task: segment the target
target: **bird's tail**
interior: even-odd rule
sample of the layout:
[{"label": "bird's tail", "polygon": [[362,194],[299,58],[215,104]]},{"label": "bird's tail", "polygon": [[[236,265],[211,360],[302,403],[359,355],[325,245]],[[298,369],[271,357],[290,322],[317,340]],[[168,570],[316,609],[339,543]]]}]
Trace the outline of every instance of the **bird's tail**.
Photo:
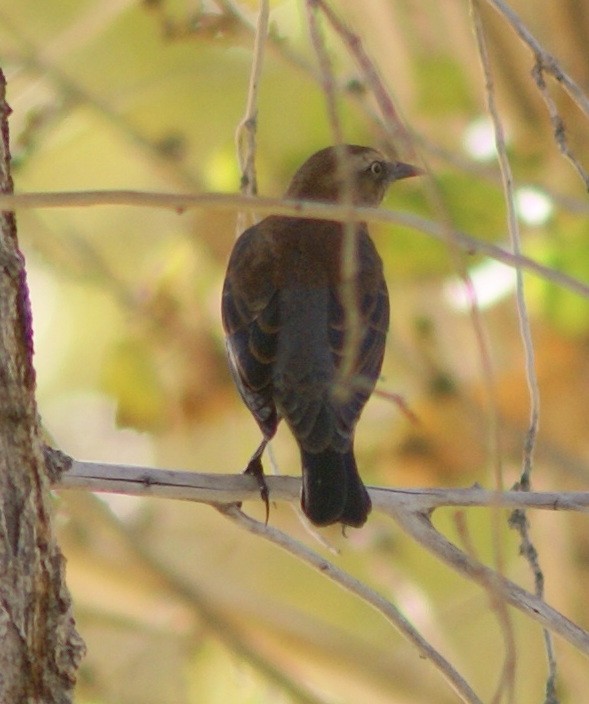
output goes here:
[{"label": "bird's tail", "polygon": [[311,522],[319,526],[340,522],[345,525],[360,527],[364,524],[371,509],[371,500],[358,473],[353,450],[343,453],[339,453],[331,449],[327,449],[319,453],[302,452],[303,477],[302,506],[304,512]]}]

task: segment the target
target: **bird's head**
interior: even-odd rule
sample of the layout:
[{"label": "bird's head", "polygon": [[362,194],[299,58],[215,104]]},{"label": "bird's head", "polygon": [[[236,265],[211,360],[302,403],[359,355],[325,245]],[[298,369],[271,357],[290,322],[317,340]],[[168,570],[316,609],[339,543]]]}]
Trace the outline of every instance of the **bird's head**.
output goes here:
[{"label": "bird's head", "polygon": [[[422,169],[403,162],[387,160],[382,154],[372,148],[354,145],[345,145],[339,148],[329,147],[321,150],[312,155],[299,169],[295,174],[286,193],[287,198],[318,200],[336,202],[345,199],[347,188],[355,205],[371,207],[379,206],[388,186],[395,181],[422,174]],[[348,187],[345,182],[346,177],[351,180]]]}]

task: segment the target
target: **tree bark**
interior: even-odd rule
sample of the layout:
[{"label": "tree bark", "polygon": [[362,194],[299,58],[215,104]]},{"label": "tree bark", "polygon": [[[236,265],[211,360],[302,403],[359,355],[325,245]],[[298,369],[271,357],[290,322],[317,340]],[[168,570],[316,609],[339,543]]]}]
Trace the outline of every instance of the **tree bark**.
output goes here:
[{"label": "tree bark", "polygon": [[[64,580],[64,561],[53,532],[49,507],[49,486],[35,398],[35,373],[32,361],[33,351],[32,320],[23,257],[18,248],[15,217],[13,212],[0,212],[0,702],[8,704],[24,702],[49,704],[71,702],[78,665],[84,653],[84,645],[75,628],[71,599]],[[6,81],[0,69],[0,193],[9,193],[13,190],[10,166],[8,118],[10,111],[5,99]]]}]

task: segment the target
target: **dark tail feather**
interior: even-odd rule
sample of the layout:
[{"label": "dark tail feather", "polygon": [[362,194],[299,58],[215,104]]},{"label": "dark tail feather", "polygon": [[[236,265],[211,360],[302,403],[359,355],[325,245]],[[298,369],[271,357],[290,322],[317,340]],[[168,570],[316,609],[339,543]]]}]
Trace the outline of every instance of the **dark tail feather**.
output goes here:
[{"label": "dark tail feather", "polygon": [[303,478],[302,509],[311,522],[319,526],[340,522],[345,525],[360,527],[364,524],[371,509],[371,502],[367,492],[359,476],[353,452],[341,453],[329,449],[319,453],[309,453],[302,450]]},{"label": "dark tail feather", "polygon": [[342,514],[339,519],[342,524],[358,528],[364,525],[371,510],[372,506],[371,500],[365,487],[359,475],[355,459],[351,450],[344,458],[347,482],[347,494],[346,503]]}]

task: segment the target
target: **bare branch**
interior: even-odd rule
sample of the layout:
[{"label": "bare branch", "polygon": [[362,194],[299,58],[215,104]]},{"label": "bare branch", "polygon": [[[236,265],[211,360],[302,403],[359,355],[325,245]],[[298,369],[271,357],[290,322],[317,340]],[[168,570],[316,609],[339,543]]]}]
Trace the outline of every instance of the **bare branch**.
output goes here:
[{"label": "bare branch", "polygon": [[365,584],[309,548],[277,529],[248,517],[233,503],[232,505],[219,507],[220,512],[242,528],[275,544],[309,565],[380,612],[391,623],[416,647],[423,658],[429,659],[460,696],[463,701],[474,704],[481,704],[481,700],[453,666],[418,632],[393,603]]},{"label": "bare branch", "polygon": [[[469,489],[397,489],[371,488],[370,493],[374,509],[390,515],[420,544],[458,572],[484,586],[491,579],[496,580],[506,601],[547,628],[563,637],[584,653],[589,655],[589,634],[538,598],[468,556],[435,530],[430,521],[430,514],[434,509],[445,506],[477,506],[513,508],[532,508],[589,512],[589,492],[553,493],[523,492],[515,491],[500,493],[477,488]],[[260,501],[259,488],[254,478],[244,475],[196,474],[198,473],[72,461],[70,471],[64,471],[59,480],[56,467],[61,464],[66,470],[70,460],[57,456],[53,465],[54,489],[76,489],[198,501],[218,507],[248,500]],[[298,500],[300,493],[300,480],[294,477],[280,476],[267,476],[266,480],[273,500]]]},{"label": "bare branch", "polygon": [[[355,367],[355,362],[361,342],[361,322],[357,299],[357,250],[358,246],[356,229],[352,221],[346,220],[344,224],[340,266],[342,280],[341,295],[345,321],[342,363],[338,371],[335,387],[337,393],[348,394]],[[306,5],[310,37],[317,57],[320,71],[322,87],[325,96],[327,113],[334,143],[338,148],[336,154],[342,185],[340,201],[343,206],[352,206],[352,176],[348,157],[343,147],[345,140],[338,110],[336,81],[317,13],[317,1],[307,0]]]},{"label": "bare branch", "polygon": [[[513,177],[507,151],[503,126],[496,103],[494,82],[478,0],[471,0],[472,14],[482,68],[484,74],[488,108],[494,126],[495,140],[503,186],[508,218],[508,226],[514,254],[519,255],[521,251],[521,239],[514,198]],[[540,411],[540,394],[536,369],[534,348],[528,312],[524,292],[523,274],[520,268],[516,266],[516,303],[521,337],[523,342],[526,378],[530,401],[530,419],[524,446],[522,471],[519,486],[523,490],[529,490],[533,465],[533,457],[539,425]],[[513,513],[519,520],[512,520],[510,524],[519,531],[521,542],[520,552],[526,557],[531,568],[534,579],[536,596],[543,600],[544,594],[544,578],[540,565],[537,551],[531,540],[528,521],[524,510],[518,509]],[[557,673],[554,649],[550,632],[544,628],[544,639],[549,667],[548,682],[555,682]],[[513,680],[510,691],[513,695]]]},{"label": "bare branch", "polygon": [[389,139],[389,145],[396,154],[396,145],[400,140],[406,148],[412,146],[412,138],[400,118],[389,93],[385,87],[372,61],[367,54],[359,37],[354,33],[350,29],[324,0],[313,0],[313,4],[320,8],[336,33],[340,36],[359,67],[367,86],[373,95],[385,121],[381,125],[386,132]]},{"label": "bare branch", "polygon": [[[473,19],[481,63],[485,80],[488,108],[494,127],[495,141],[503,186],[508,219],[508,228],[514,254],[518,257],[521,253],[521,238],[515,204],[512,172],[507,152],[503,125],[497,107],[495,97],[495,87],[480,14],[478,0],[472,0]],[[528,488],[532,467],[532,457],[538,429],[540,406],[539,390],[535,367],[535,358],[529,318],[525,298],[522,270],[516,265],[516,300],[520,329],[525,355],[525,368],[530,398],[530,423],[527,434],[524,455],[524,465],[521,482],[523,488]]]},{"label": "bare branch", "polygon": [[[507,689],[508,700],[510,704],[514,703],[516,665],[517,659],[512,620],[501,590],[494,579],[484,581],[484,586],[488,593],[491,610],[496,615],[505,644],[505,655],[497,688],[490,704],[500,704],[503,697],[503,692]],[[454,516],[455,524],[465,552],[471,559],[476,560],[476,553],[467,524],[465,511],[457,511]],[[500,513],[495,508],[494,515]]]},{"label": "bare branch", "polygon": [[560,151],[563,155],[573,166],[583,181],[587,190],[589,190],[589,174],[582,165],[569,146],[566,132],[565,123],[558,110],[555,102],[549,93],[544,76],[545,67],[538,57],[536,63],[532,71],[532,75],[547,108],[553,129],[554,137]]},{"label": "bare branch", "polygon": [[[295,201],[262,197],[252,198],[235,194],[209,193],[197,195],[123,190],[97,191],[19,194],[0,194],[0,210],[11,210],[56,207],[82,207],[116,205],[163,208],[176,211],[180,214],[189,209],[206,207],[223,211],[234,211],[249,207],[263,213],[323,219],[335,219],[396,224],[418,230],[444,243],[448,242],[448,227],[413,214],[390,211],[382,208],[366,208],[314,201]],[[589,285],[522,255],[516,255],[500,247],[456,230],[452,234],[452,241],[468,253],[487,256],[512,267],[517,267],[589,299]]]},{"label": "bare branch", "polygon": [[[259,486],[253,477],[243,474],[204,473],[185,470],[167,470],[140,466],[120,465],[73,460],[47,447],[47,454],[52,462],[53,489],[70,489],[184,500],[213,504],[223,504],[244,501],[260,501]],[[499,493],[478,487],[461,489],[424,489],[371,487],[371,495],[375,508],[386,513],[394,509],[420,512],[426,512],[442,507],[474,507],[529,508],[554,511],[572,511],[589,513],[589,492],[531,492],[509,491]],[[300,479],[292,476],[266,476],[273,501],[296,501],[300,494]]]},{"label": "bare branch", "polygon": [[[489,568],[468,556],[448,540],[433,527],[428,513],[409,510],[398,510],[393,509],[390,513],[404,530],[425,548],[465,577],[479,584],[484,588],[490,579],[494,581],[497,589],[501,589],[502,596],[510,604],[551,631],[561,636],[589,657],[589,633],[581,628],[551,607],[544,601],[528,592],[509,580],[502,577]],[[521,497],[528,495],[522,492]],[[497,497],[500,502],[502,497]]]},{"label": "bare branch", "polygon": [[257,194],[257,182],[255,165],[257,118],[257,110],[259,87],[263,65],[265,44],[268,31],[269,5],[268,0],[261,0],[254,42],[254,51],[245,113],[236,130],[236,141],[238,158],[242,175],[241,180],[241,192],[247,196],[253,196]]},{"label": "bare branch", "polygon": [[544,70],[552,75],[562,85],[564,89],[581,110],[589,117],[589,98],[575,81],[564,71],[555,57],[544,49],[540,43],[532,34],[517,13],[503,0],[486,0],[494,9],[505,18],[525,44],[530,48],[536,58],[536,62],[540,64]]}]

